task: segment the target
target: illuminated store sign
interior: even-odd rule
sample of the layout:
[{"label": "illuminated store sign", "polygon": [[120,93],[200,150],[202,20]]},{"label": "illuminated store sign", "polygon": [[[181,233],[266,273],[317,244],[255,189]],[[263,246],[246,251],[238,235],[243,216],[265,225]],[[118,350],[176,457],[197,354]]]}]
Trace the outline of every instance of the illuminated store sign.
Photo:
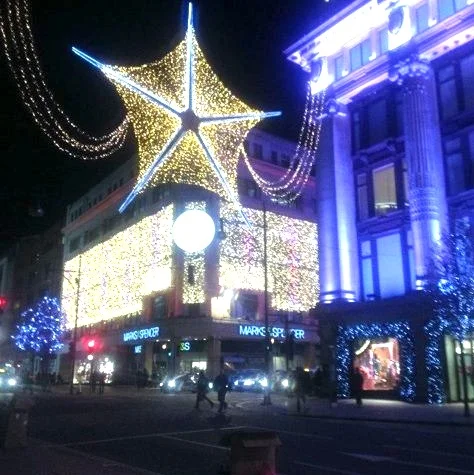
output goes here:
[{"label": "illuminated store sign", "polygon": [[[246,336],[265,337],[265,326],[249,325],[239,325],[239,335]],[[286,334],[285,329],[281,327],[269,327],[269,336],[275,338],[285,338]],[[296,340],[303,340],[305,337],[305,331],[301,329],[290,328],[290,333],[293,333]]]},{"label": "illuminated store sign", "polygon": [[190,351],[191,349],[191,342],[187,341],[183,341],[181,342],[179,347],[180,351],[185,352]]},{"label": "illuminated store sign", "polygon": [[140,329],[133,330],[123,333],[123,342],[131,342],[155,338],[159,336],[159,327],[155,326],[157,327],[152,327]]}]

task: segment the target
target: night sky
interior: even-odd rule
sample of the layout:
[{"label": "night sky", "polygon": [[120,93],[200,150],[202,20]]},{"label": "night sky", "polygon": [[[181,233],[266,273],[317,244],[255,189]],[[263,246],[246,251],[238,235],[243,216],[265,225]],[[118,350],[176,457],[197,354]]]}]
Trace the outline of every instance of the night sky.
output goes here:
[{"label": "night sky", "polygon": [[[72,53],[71,46],[76,46],[107,64],[138,65],[159,59],[168,52],[183,38],[187,3],[179,0],[66,0],[29,0],[32,5],[33,32],[47,82],[56,99],[75,122],[94,136],[106,133],[122,120],[125,110],[116,92],[102,74]],[[348,0],[331,0],[328,4],[323,0],[201,0],[193,3],[197,7],[195,23],[199,43],[212,67],[227,87],[248,104],[262,110],[282,110],[282,118],[265,120],[259,127],[291,139],[296,137],[304,104],[306,74],[284,58],[283,50],[348,3]],[[125,147],[111,157],[94,161],[74,159],[56,149],[33,121],[23,105],[7,64],[2,48],[0,55],[0,102],[2,183],[0,189],[0,252],[20,236],[40,231],[64,215],[66,206],[114,169],[137,150],[132,133]],[[30,216],[29,209],[40,204],[46,212],[42,218]]]}]

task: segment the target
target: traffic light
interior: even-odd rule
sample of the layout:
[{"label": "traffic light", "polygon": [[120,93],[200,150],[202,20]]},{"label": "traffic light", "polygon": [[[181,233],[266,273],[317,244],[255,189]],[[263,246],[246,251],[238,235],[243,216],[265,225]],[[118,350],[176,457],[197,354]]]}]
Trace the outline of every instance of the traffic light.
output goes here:
[{"label": "traffic light", "polygon": [[93,339],[89,339],[87,342],[87,346],[88,354],[87,359],[89,360],[91,360],[95,357],[93,356],[96,346],[96,341]]},{"label": "traffic light", "polygon": [[6,297],[2,296],[0,296],[0,313],[3,313],[6,307],[8,302]]}]

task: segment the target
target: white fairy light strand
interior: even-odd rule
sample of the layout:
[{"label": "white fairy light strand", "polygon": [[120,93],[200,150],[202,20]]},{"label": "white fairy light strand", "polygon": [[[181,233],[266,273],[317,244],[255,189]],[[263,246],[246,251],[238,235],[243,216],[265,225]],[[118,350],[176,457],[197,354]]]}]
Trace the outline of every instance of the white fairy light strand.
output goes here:
[{"label": "white fairy light strand", "polygon": [[306,104],[296,149],[289,166],[288,170],[278,180],[272,181],[267,180],[260,175],[251,164],[248,156],[242,146],[241,151],[245,162],[253,178],[262,191],[269,196],[271,200],[281,202],[290,202],[295,200],[302,192],[309,179],[310,173],[315,160],[320,138],[321,126],[321,122],[318,118],[321,114],[324,105],[325,97],[325,90],[316,96],[311,95],[308,86],[308,91],[306,99]]},{"label": "white fairy light strand", "polygon": [[44,134],[48,136],[57,148],[74,157],[86,159],[95,159],[109,156],[119,149],[125,141],[129,130],[129,122],[127,116],[115,130],[101,137],[94,137],[80,129],[67,115],[55,100],[45,81],[44,77],[36,51],[30,23],[30,14],[28,0],[7,0],[0,12],[0,31],[8,64],[19,90],[22,100],[32,116]]}]

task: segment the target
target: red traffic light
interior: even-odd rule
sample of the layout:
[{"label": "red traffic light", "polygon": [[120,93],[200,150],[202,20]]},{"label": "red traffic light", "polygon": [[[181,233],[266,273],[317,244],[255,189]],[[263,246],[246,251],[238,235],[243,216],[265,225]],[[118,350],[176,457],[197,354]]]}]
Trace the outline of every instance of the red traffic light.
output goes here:
[{"label": "red traffic light", "polygon": [[0,296],[0,310],[4,310],[7,305],[7,298],[3,296]]},{"label": "red traffic light", "polygon": [[96,340],[92,339],[87,342],[87,346],[89,350],[93,350],[95,346],[95,341]]}]

